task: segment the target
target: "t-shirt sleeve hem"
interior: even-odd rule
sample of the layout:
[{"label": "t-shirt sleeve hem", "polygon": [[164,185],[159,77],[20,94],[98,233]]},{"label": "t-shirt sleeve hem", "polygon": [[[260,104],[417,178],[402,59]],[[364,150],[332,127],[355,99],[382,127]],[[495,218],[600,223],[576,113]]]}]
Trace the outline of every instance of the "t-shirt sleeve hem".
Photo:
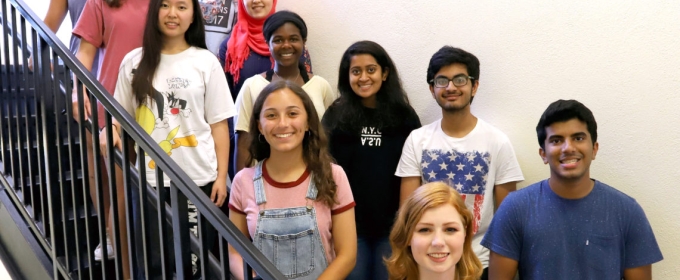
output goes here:
[{"label": "t-shirt sleeve hem", "polygon": [[519,261],[519,256],[515,253],[491,242],[485,239],[483,239],[481,243],[481,245],[489,249],[489,250],[506,257],[512,259],[516,261]]},{"label": "t-shirt sleeve hem", "polygon": [[414,173],[412,174],[400,172],[396,172],[395,175],[395,176],[403,178],[406,177],[421,177],[421,174],[419,173]]},{"label": "t-shirt sleeve hem", "polygon": [[234,211],[240,214],[245,215],[246,215],[246,213],[237,208],[232,204],[231,203],[227,205],[229,209]]},{"label": "t-shirt sleeve hem", "polygon": [[98,48],[100,47],[101,41],[97,40],[96,40],[91,36],[89,36],[80,30],[74,30],[72,33],[72,34],[80,39],[85,41],[93,45]]},{"label": "t-shirt sleeve hem", "polygon": [[514,176],[516,177],[505,178],[501,180],[497,180],[495,183],[495,185],[506,184],[504,183],[515,182],[519,182],[524,181],[524,177],[522,176]]},{"label": "t-shirt sleeve hem", "polygon": [[627,269],[639,267],[653,264],[663,260],[664,259],[662,255],[660,253],[659,255],[653,256],[650,257],[643,260],[637,260],[637,261],[626,264],[625,265],[624,269]]},{"label": "t-shirt sleeve hem", "polygon": [[340,214],[346,211],[355,207],[356,204],[353,200],[351,203],[347,204],[347,205],[336,209],[331,211],[331,215],[335,215]]},{"label": "t-shirt sleeve hem", "polygon": [[211,117],[208,121],[209,124],[214,124],[225,120],[236,115],[235,110],[230,110],[230,111]]}]

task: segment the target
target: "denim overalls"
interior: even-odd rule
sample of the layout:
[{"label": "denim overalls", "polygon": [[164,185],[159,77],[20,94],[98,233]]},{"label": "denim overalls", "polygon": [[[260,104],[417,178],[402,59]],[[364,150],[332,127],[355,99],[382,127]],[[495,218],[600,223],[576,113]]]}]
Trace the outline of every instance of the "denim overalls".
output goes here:
[{"label": "denim overalls", "polygon": [[259,207],[257,226],[254,236],[254,244],[288,279],[317,279],[327,267],[325,250],[321,241],[320,233],[317,226],[316,214],[313,204],[318,192],[311,174],[310,181],[306,196],[308,206],[304,207],[273,209],[266,209],[266,197],[262,172],[262,160],[257,164],[253,180],[254,184],[256,202]]}]

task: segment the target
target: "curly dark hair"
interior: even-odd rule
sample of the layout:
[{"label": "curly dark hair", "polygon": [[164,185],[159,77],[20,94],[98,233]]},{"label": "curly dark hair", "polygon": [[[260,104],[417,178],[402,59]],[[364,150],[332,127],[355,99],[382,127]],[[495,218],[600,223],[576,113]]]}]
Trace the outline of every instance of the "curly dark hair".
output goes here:
[{"label": "curly dark hair", "polygon": [[305,134],[303,141],[303,159],[313,177],[315,183],[318,191],[318,195],[316,200],[322,202],[331,207],[337,203],[336,199],[337,185],[334,180],[332,172],[332,158],[328,150],[328,140],[326,134],[323,129],[314,105],[307,93],[298,84],[285,80],[270,83],[265,87],[255,101],[250,121],[250,148],[249,146],[250,156],[248,162],[252,163],[256,161],[261,161],[269,157],[271,153],[271,148],[268,142],[264,141],[260,141],[261,134],[258,128],[261,113],[265,100],[274,92],[284,89],[288,89],[300,98],[307,114],[309,132]]}]

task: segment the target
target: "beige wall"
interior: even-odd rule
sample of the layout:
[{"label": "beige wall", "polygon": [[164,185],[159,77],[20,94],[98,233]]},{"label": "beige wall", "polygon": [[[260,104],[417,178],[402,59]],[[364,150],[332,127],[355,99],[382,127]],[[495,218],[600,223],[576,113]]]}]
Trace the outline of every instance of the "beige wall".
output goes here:
[{"label": "beige wall", "polygon": [[[472,107],[473,113],[504,131],[512,140],[526,179],[522,187],[547,177],[549,170],[542,163],[537,153],[538,147],[534,128],[542,112],[548,104],[557,99],[577,99],[592,109],[600,126],[599,137],[600,151],[592,166],[592,176],[613,186],[633,197],[643,206],[666,259],[654,266],[655,279],[678,279],[680,268],[680,183],[680,79],[680,2],[671,0],[633,1],[629,0],[555,1],[524,0],[506,1],[479,0],[475,1],[315,0],[279,0],[279,9],[289,9],[299,13],[307,22],[310,29],[308,44],[312,56],[315,73],[328,79],[331,84],[337,84],[337,69],[342,52],[354,41],[368,39],[376,41],[386,48],[398,66],[407,92],[423,123],[428,123],[440,117],[440,110],[431,98],[425,80],[427,64],[431,55],[445,43],[460,47],[477,55],[481,62],[481,78],[479,91]],[[39,15],[44,15],[44,0],[28,0]],[[68,31],[62,31],[62,39],[67,40]],[[62,29],[69,30],[67,19]]]},{"label": "beige wall", "polygon": [[549,170],[539,158],[535,126],[541,114],[548,104],[558,99],[577,99],[592,109],[600,126],[599,137],[600,151],[592,166],[591,176],[609,184],[635,198],[644,207],[666,260],[654,265],[654,279],[677,279],[680,272],[680,163],[680,20],[680,1],[551,1],[529,0],[502,1],[480,0],[471,1],[319,0],[279,0],[279,9],[289,9],[299,13],[307,22],[310,29],[308,41],[315,73],[328,79],[334,86],[337,82],[337,69],[342,52],[354,41],[368,39],[378,42],[387,49],[397,65],[410,98],[423,123],[429,123],[441,116],[439,108],[430,96],[425,77],[428,61],[432,54],[445,44],[461,47],[477,55],[481,62],[480,88],[472,106],[473,113],[504,131],[512,141],[526,179],[520,186],[525,186],[549,176]]}]

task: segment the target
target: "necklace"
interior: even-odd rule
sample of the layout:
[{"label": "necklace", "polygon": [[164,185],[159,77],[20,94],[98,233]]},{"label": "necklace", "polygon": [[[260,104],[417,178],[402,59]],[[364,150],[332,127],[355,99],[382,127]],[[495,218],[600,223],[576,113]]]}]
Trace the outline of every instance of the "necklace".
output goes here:
[{"label": "necklace", "polygon": [[[285,80],[287,80],[283,78],[276,73],[276,71],[273,71],[274,73],[279,79]],[[300,71],[298,71],[298,73],[295,79],[291,80],[293,81],[297,81],[300,75]]]}]

